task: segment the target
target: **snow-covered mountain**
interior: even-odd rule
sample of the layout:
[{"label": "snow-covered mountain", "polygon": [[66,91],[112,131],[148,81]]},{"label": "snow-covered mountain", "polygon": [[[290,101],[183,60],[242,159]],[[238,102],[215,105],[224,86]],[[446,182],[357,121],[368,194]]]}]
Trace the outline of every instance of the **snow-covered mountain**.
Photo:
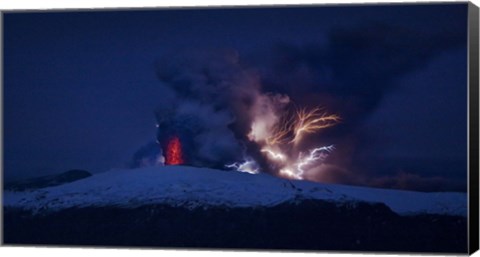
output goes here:
[{"label": "snow-covered mountain", "polygon": [[308,199],[329,201],[341,204],[361,202],[382,203],[389,207],[393,212],[402,215],[427,214],[467,215],[467,194],[448,192],[442,193],[429,193],[326,184],[322,184],[305,181],[292,181],[271,176],[267,174],[253,174],[182,166],[165,166],[123,170],[112,170],[66,184],[23,192],[4,191],[3,203],[5,207],[10,207],[33,211],[52,212],[74,207],[104,207],[114,206],[130,208],[151,204],[164,204],[192,209],[197,207],[206,208],[213,206],[238,207],[266,207],[273,206],[283,203],[293,203]]}]

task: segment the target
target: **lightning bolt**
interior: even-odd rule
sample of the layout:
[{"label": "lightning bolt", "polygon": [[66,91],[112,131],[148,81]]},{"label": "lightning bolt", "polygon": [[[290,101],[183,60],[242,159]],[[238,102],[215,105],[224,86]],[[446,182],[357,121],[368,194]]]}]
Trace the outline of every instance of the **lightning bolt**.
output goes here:
[{"label": "lightning bolt", "polygon": [[[295,108],[285,112],[281,115],[275,114],[279,118],[274,125],[265,128],[253,122],[248,138],[262,146],[261,151],[271,161],[275,161],[280,165],[279,172],[280,176],[292,179],[303,179],[305,171],[309,165],[316,163],[323,162],[334,149],[333,145],[318,147],[311,149],[304,157],[302,153],[295,157],[285,153],[291,153],[298,150],[291,145],[297,146],[305,134],[315,133],[323,129],[334,126],[341,121],[340,116],[333,114],[329,114],[321,108],[316,107],[312,109],[302,108]],[[240,171],[255,174],[259,172],[258,167],[254,161],[246,161],[242,163],[236,163],[226,166]]]},{"label": "lightning bolt", "polygon": [[334,149],[334,145],[329,145],[331,146],[325,146],[317,148],[314,148],[312,151],[311,149],[308,156],[304,158],[301,155],[298,159],[296,165],[300,178],[303,175],[304,171],[303,167],[313,163],[323,158],[326,158],[325,153],[331,153]]},{"label": "lightning bolt", "polygon": [[279,160],[283,161],[286,160],[286,156],[284,154],[275,152],[275,151],[268,149],[262,149],[261,152],[267,153],[272,159]]},{"label": "lightning bolt", "polygon": [[284,168],[279,171],[282,176],[289,178],[301,180],[303,178],[291,169],[289,168]]},{"label": "lightning bolt", "polygon": [[253,160],[245,160],[244,162],[240,163],[236,162],[231,164],[225,165],[225,167],[234,169],[241,172],[244,172],[252,174],[258,174],[259,172],[256,162]]}]

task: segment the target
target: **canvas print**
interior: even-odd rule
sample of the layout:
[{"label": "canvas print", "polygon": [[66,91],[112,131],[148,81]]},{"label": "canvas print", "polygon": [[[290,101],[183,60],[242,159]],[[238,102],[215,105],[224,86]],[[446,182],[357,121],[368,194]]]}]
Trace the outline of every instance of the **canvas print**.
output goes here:
[{"label": "canvas print", "polygon": [[216,249],[230,249],[466,253],[468,248],[468,3],[384,5],[270,6],[231,8],[167,8],[161,9],[4,12],[3,18],[3,244],[10,245],[85,246]]}]

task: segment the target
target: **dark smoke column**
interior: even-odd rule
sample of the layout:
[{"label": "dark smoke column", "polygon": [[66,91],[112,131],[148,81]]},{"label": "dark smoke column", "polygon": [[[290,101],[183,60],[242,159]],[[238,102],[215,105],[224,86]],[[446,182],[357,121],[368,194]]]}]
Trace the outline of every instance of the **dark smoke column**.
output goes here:
[{"label": "dark smoke column", "polygon": [[245,157],[249,154],[246,146],[249,142],[246,135],[250,129],[251,119],[250,109],[259,93],[260,81],[258,72],[253,69],[245,68],[240,61],[238,52],[232,49],[214,49],[214,51],[197,49],[164,56],[155,62],[157,76],[165,93],[159,100],[158,106],[155,111],[158,126],[157,139],[164,153],[167,148],[169,138],[175,136],[179,138],[185,165],[218,169],[225,169],[225,165],[244,161]]}]

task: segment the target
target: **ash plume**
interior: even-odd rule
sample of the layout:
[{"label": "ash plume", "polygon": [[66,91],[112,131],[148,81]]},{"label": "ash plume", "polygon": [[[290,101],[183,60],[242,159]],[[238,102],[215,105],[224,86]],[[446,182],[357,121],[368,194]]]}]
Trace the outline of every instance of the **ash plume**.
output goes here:
[{"label": "ash plume", "polygon": [[[420,31],[413,27],[389,24],[370,23],[353,28],[333,28],[328,34],[328,44],[324,45],[309,44],[301,46],[285,44],[279,44],[273,48],[269,54],[263,56],[267,61],[262,70],[262,84],[265,90],[276,90],[291,97],[292,102],[301,102],[307,107],[319,102],[342,117],[342,122],[334,128],[312,138],[316,142],[336,145],[336,150],[329,156],[328,163],[317,166],[305,175],[308,180],[323,182],[375,186],[391,187],[392,184],[385,181],[397,181],[400,177],[386,174],[379,170],[377,175],[367,169],[375,169],[374,165],[364,167],[371,153],[376,151],[377,143],[371,138],[377,138],[365,129],[370,117],[380,109],[387,96],[397,89],[399,79],[412,72],[425,68],[432,59],[446,51],[463,47],[466,41],[466,31],[455,29],[455,26],[442,28],[442,30]],[[431,190],[430,184],[440,185],[437,178],[410,176],[407,188],[418,190]]]},{"label": "ash plume", "polygon": [[249,155],[255,155],[255,146],[246,142],[245,136],[248,132],[251,119],[250,113],[260,93],[260,87],[257,76],[254,71],[242,67],[236,52],[229,50],[187,53],[175,57],[158,61],[156,67],[158,77],[166,89],[172,92],[171,96],[165,99],[156,110],[158,129],[157,139],[161,144],[170,134],[177,134],[185,146],[188,163],[192,165],[224,168],[225,164],[238,161]]},{"label": "ash plume", "polygon": [[[248,60],[243,59],[235,50],[190,51],[161,58],[156,62],[155,69],[165,93],[155,112],[158,129],[157,140],[160,147],[174,134],[180,138],[189,165],[220,168],[231,167],[243,167],[256,167],[246,172],[254,173],[258,170],[289,178],[310,180],[320,182],[378,186],[389,179],[369,178],[362,166],[365,154],[376,146],[368,141],[369,132],[362,129],[369,116],[378,109],[386,95],[395,90],[398,78],[425,65],[437,54],[460,45],[463,41],[463,31],[435,31],[421,35],[413,28],[381,24],[370,24],[351,29],[331,29],[328,44],[296,46],[281,44]],[[428,183],[422,177],[422,185]],[[417,185],[413,181],[407,185]],[[417,179],[411,175],[410,180]]]}]

